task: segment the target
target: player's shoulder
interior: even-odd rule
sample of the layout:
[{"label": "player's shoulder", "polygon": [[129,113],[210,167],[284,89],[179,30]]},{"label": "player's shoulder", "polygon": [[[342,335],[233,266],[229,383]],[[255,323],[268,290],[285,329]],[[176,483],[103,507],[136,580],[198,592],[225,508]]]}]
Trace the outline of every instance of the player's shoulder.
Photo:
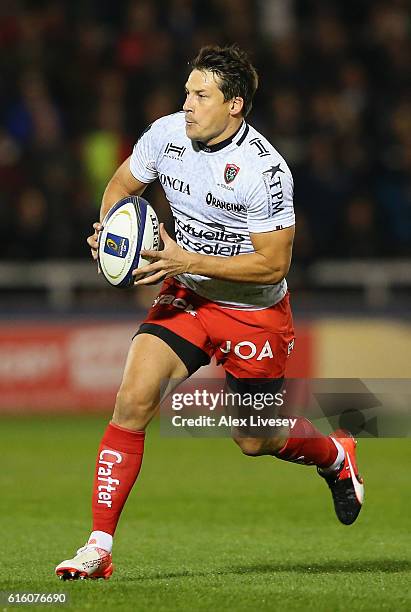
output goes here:
[{"label": "player's shoulder", "polygon": [[291,177],[291,171],[285,159],[269,140],[252,126],[248,124],[248,129],[247,134],[242,143],[241,147],[241,151],[245,161],[250,169],[254,169],[258,173],[263,173],[269,170],[272,166],[281,168],[281,172]]},{"label": "player's shoulder", "polygon": [[158,118],[146,128],[145,132],[150,133],[154,137],[165,139],[176,133],[185,134],[184,130],[185,122],[185,116],[183,110],[175,113]]}]

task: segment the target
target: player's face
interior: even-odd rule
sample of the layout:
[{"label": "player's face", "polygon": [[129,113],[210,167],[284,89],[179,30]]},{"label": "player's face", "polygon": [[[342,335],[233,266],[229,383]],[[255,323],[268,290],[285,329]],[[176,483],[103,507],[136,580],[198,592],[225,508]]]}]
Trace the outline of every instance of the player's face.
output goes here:
[{"label": "player's face", "polygon": [[238,100],[242,102],[241,98],[236,101],[231,100],[225,101],[224,96],[218,86],[218,78],[208,71],[193,70],[190,75],[185,86],[186,98],[183,108],[186,121],[186,135],[192,140],[200,141],[206,144],[213,144],[227,137],[226,132],[230,129],[233,119],[238,121],[241,117],[239,113]]}]

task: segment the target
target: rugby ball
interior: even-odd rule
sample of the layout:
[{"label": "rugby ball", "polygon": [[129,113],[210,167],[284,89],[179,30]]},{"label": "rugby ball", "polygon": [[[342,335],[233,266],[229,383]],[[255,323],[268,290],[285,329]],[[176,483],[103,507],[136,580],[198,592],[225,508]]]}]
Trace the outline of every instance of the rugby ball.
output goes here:
[{"label": "rugby ball", "polygon": [[141,249],[158,250],[160,241],[159,232],[159,223],[156,213],[146,200],[138,196],[129,196],[122,199],[112,206],[102,222],[103,228],[99,235],[98,258],[100,269],[106,280],[114,287],[123,288],[130,287],[134,282],[134,278],[131,273],[135,269],[144,266],[151,262],[140,255]]}]

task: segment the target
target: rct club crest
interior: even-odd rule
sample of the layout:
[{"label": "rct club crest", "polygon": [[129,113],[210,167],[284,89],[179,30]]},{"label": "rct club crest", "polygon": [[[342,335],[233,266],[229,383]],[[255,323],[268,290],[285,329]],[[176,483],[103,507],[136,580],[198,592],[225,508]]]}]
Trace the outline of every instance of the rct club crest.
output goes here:
[{"label": "rct club crest", "polygon": [[230,183],[235,179],[237,175],[240,170],[240,168],[234,164],[226,164],[225,170],[224,173],[224,177],[226,184]]}]

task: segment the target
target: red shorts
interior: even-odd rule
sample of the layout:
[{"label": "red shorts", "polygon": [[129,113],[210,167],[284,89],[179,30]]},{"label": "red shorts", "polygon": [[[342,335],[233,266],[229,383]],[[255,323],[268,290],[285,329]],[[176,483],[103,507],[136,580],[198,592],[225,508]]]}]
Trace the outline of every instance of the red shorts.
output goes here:
[{"label": "red shorts", "polygon": [[160,292],[149,312],[138,333],[150,333],[158,336],[173,348],[186,365],[190,375],[214,356],[227,372],[236,378],[284,378],[287,359],[294,345],[294,332],[288,292],[276,305],[260,310],[238,309],[223,306],[200,296],[172,279],[167,279],[163,284]]}]

